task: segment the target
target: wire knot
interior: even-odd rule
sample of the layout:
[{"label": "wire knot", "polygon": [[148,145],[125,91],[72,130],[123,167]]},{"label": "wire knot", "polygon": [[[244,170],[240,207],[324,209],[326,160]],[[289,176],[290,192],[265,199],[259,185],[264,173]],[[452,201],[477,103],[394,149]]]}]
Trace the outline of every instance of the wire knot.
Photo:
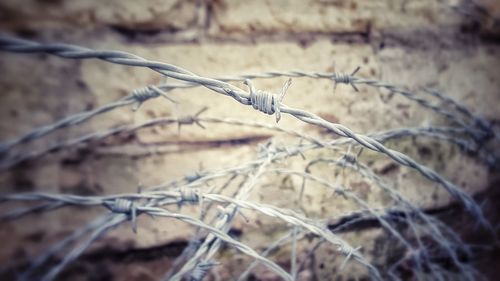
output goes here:
[{"label": "wire knot", "polygon": [[156,86],[151,85],[143,88],[132,90],[131,98],[135,100],[136,102],[132,109],[135,111],[146,101],[152,98],[156,98],[157,97],[162,96],[170,101],[174,103],[178,103],[178,102],[170,97],[162,90]]},{"label": "wire knot", "polygon": [[198,263],[194,269],[193,270],[190,276],[190,281],[202,281],[211,269],[213,267],[218,264],[217,262],[207,261],[203,261],[199,263]]},{"label": "wire knot", "polygon": [[337,249],[340,253],[346,256],[345,260],[343,262],[340,267],[340,269],[343,269],[345,266],[347,262],[351,257],[354,254],[360,249],[361,249],[361,246],[354,248],[353,248],[349,245],[345,243],[341,245],[339,245],[339,247]]},{"label": "wire knot", "polygon": [[136,222],[137,214],[137,207],[136,203],[132,200],[124,198],[118,198],[111,202],[105,202],[105,206],[113,212],[117,213],[121,213],[128,214],[130,217],[132,223],[132,227],[135,234],[137,231],[137,226]]},{"label": "wire knot", "polygon": [[188,125],[195,124],[199,126],[200,128],[205,129],[207,129],[201,124],[199,116],[207,110],[208,110],[208,107],[204,107],[201,109],[193,115],[188,115],[181,117],[180,116],[177,120],[178,128],[178,132],[180,133],[181,126],[184,125]]},{"label": "wire knot", "polygon": [[186,187],[182,187],[179,189],[181,198],[180,198],[182,202],[198,202],[200,198],[200,194],[199,196],[200,190],[197,188]]},{"label": "wire knot", "polygon": [[224,207],[219,205],[217,208],[218,215],[221,220],[224,219],[230,218],[232,213],[230,208],[229,207],[229,206]]},{"label": "wire knot", "polygon": [[250,103],[253,107],[253,108],[262,112],[269,115],[276,114],[276,123],[278,123],[281,118],[281,103],[287,90],[291,83],[291,79],[288,79],[283,85],[281,92],[279,96],[265,91],[256,90],[252,83],[250,79],[246,79],[245,82],[249,89],[250,95]]},{"label": "wire knot", "polygon": [[351,74],[339,73],[333,73],[332,78],[334,82],[334,91],[337,87],[337,84],[344,84],[351,85],[355,91],[359,91],[357,87],[356,87],[354,83],[355,79],[354,75],[359,71],[360,67],[358,66]]},{"label": "wire knot", "polygon": [[357,160],[356,156],[348,154],[346,154],[342,156],[341,161],[348,164],[354,165],[357,161]]}]

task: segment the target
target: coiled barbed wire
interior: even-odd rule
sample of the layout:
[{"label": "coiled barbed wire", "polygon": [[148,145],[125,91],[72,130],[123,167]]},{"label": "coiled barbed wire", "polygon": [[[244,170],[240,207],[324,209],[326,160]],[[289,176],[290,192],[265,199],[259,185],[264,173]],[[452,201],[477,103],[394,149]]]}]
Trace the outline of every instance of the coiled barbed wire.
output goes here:
[{"label": "coiled barbed wire", "polygon": [[[225,76],[214,78],[223,81],[243,81],[246,79],[267,78],[288,77],[304,77],[320,79],[330,79],[334,81],[334,88],[339,84],[350,84],[356,91],[360,91],[355,85],[362,84],[373,87],[386,89],[392,93],[399,94],[417,103],[422,106],[430,109],[439,114],[444,116],[448,119],[464,123],[458,115],[445,110],[438,106],[431,103],[424,98],[420,97],[415,93],[396,85],[387,82],[374,79],[367,79],[354,76],[359,70],[359,66],[350,74],[339,72],[330,73],[326,72],[287,71],[271,71],[255,74],[245,74],[230,76]],[[476,121],[482,128],[486,132],[491,132],[491,122],[473,113],[466,107],[450,97],[442,94],[437,91],[424,88],[425,92],[437,98],[447,104],[449,104],[456,108],[458,112]],[[479,131],[471,131],[476,134]]]},{"label": "coiled barbed wire", "polygon": [[135,234],[137,231],[137,203],[130,199],[120,198],[116,198],[112,203],[110,202],[106,202],[105,206],[109,208],[112,212],[118,213],[122,213],[130,215],[130,219],[132,224],[132,228]]},{"label": "coiled barbed wire", "polygon": [[360,69],[359,65],[351,74],[339,73],[340,72],[333,73],[332,78],[334,82],[334,90],[336,89],[338,84],[344,84],[351,85],[353,89],[357,92],[359,91],[355,84],[356,79],[354,76]]},{"label": "coiled barbed wire", "polygon": [[[239,102],[247,105],[251,105],[250,94],[240,89],[222,81],[198,76],[188,71],[176,66],[164,63],[152,61],[148,61],[143,58],[128,53],[117,51],[97,51],[77,46],[64,44],[42,44],[27,40],[16,38],[0,33],[0,49],[16,52],[45,52],[66,58],[79,59],[97,58],[118,64],[122,64],[131,66],[148,67],[160,73],[173,78],[203,85],[219,93],[229,95]],[[462,202],[471,213],[478,217],[482,224],[488,225],[480,209],[467,194],[432,170],[419,164],[408,156],[396,151],[387,148],[375,140],[363,135],[356,134],[344,126],[337,124],[331,123],[313,114],[302,110],[290,108],[281,103],[280,112],[287,113],[305,122],[323,127],[341,136],[351,138],[369,149],[385,154],[397,162],[405,166],[415,169],[428,179],[438,183]],[[363,83],[382,86],[394,91],[399,90],[392,85],[384,85],[378,81],[363,80],[357,79]]]},{"label": "coiled barbed wire", "polygon": [[284,84],[282,88],[281,92],[279,96],[263,91],[255,89],[251,80],[247,79],[245,82],[249,89],[250,95],[250,101],[254,109],[258,110],[262,112],[270,115],[275,114],[276,118],[276,124],[280,121],[281,117],[281,113],[280,107],[285,94],[291,83],[291,79],[288,79]]},{"label": "coiled barbed wire", "polygon": [[[17,199],[32,200],[37,197],[43,199],[49,199],[60,200],[69,202],[82,204],[89,205],[94,205],[100,202],[105,199],[108,200],[114,198],[109,196],[103,197],[83,197],[67,195],[53,195],[31,194],[33,195],[25,194],[20,194],[16,195],[11,195],[9,199],[19,198]],[[245,203],[238,202],[228,198],[224,199],[227,200],[222,202],[230,202],[235,203],[242,207],[248,207],[262,210],[262,205],[258,206],[258,205],[249,204],[241,205]],[[145,197],[154,198],[150,196],[157,196],[163,193],[155,193],[151,194],[141,194],[135,195]],[[218,198],[218,200],[225,197],[214,195],[208,195],[205,197],[213,199]],[[163,192],[165,195],[168,194],[179,196],[182,198],[186,196],[179,193],[175,193],[170,192],[166,193]],[[132,195],[124,195],[123,194],[124,198],[129,197],[131,198]],[[286,214],[290,214],[287,210]],[[4,200],[7,198],[1,198]],[[68,198],[63,200],[62,198]],[[274,207],[271,206],[271,208],[276,208]],[[272,213],[267,213],[272,215]],[[187,196],[188,197],[192,196]]]},{"label": "coiled barbed wire", "polygon": [[[132,209],[129,198],[146,198],[155,199],[163,196],[179,198],[184,198],[180,192],[149,192],[134,194],[125,194],[110,196],[83,196],[60,194],[51,194],[36,192],[33,193],[5,195],[0,199],[5,200],[27,201],[48,200],[86,206],[101,205],[107,207],[112,206],[113,210],[117,210],[117,215],[126,215]],[[200,193],[197,195],[202,197],[206,200],[223,203],[229,203],[241,208],[254,210],[271,217],[275,217],[293,225],[303,228],[321,237],[323,237],[329,242],[348,252],[349,246],[348,244],[324,227],[319,225],[315,222],[291,210],[278,208],[274,206],[237,199],[219,194]],[[145,213],[156,216],[170,216],[193,222],[198,225],[199,221],[186,215],[176,214],[170,213],[166,214],[166,210],[148,204],[148,206],[137,206],[137,212],[142,214]],[[221,222],[220,226],[228,226],[224,222],[233,215],[232,208],[225,208],[222,212]],[[356,260],[370,269],[377,275],[377,271],[360,255],[355,255]],[[224,230],[217,230],[216,237],[220,238]],[[118,218],[115,222],[123,222],[126,216]],[[185,271],[180,271],[178,275],[183,276]],[[210,232],[218,228],[209,227]],[[70,259],[74,259],[78,256],[74,254]],[[82,253],[84,249],[79,249],[78,253]],[[255,253],[250,255],[255,257]],[[109,219],[104,220],[104,222],[108,221]],[[203,224],[203,227],[208,227]],[[95,226],[99,228],[102,226]]]},{"label": "coiled barbed wire", "polygon": [[[282,107],[278,106],[278,109],[271,107],[276,113],[277,122],[279,119],[278,115],[282,111],[293,115],[303,121],[328,128],[335,132],[345,136],[350,137],[366,147],[386,154],[401,164],[415,168],[430,179],[450,188],[453,189],[454,185],[441,178],[436,178],[433,172],[418,167],[417,163],[410,159],[403,157],[396,152],[379,145],[375,142],[371,142],[369,138],[363,139],[364,136],[356,135],[344,127],[332,126],[339,124],[323,123],[321,118],[314,115],[299,110],[295,110],[284,106]],[[112,57],[117,54],[117,59],[109,58],[104,60],[124,64],[128,60],[134,59],[126,56],[131,54],[129,54],[112,51],[105,51],[98,53],[77,54],[78,50],[67,50],[68,45],[61,45],[53,44],[50,48],[36,47],[33,46],[24,48],[10,46],[11,50],[24,52],[47,51],[63,57],[78,58],[85,58],[95,56],[101,59],[109,55]],[[226,84],[221,92],[220,89],[214,81],[200,79],[202,80],[201,84],[220,93],[224,92],[232,96],[241,103],[249,105],[256,106],[256,102],[252,102],[252,93],[248,94],[248,97],[234,89],[228,88]],[[184,76],[175,73],[175,67],[170,69],[173,73],[165,74],[169,71],[162,70],[163,64],[155,62],[149,64],[145,62],[139,63],[134,61],[131,65],[138,66],[143,66],[155,68],[160,68],[161,73],[172,77],[176,75],[180,78]],[[353,85],[354,79],[349,79],[346,77],[338,76],[339,83],[349,83]],[[452,193],[468,206],[467,203],[475,205],[475,203],[460,197],[460,193]],[[268,114],[274,114],[265,112],[263,109],[267,111],[268,107],[257,105],[257,109]],[[189,76],[186,71],[179,71],[181,74]],[[3,42],[0,38],[0,48],[3,48]],[[134,57],[139,60],[143,58]],[[399,156],[399,160],[395,159]]]},{"label": "coiled barbed wire", "polygon": [[[217,92],[222,94],[229,95],[239,102],[246,105],[251,105],[250,94],[225,82],[209,78],[201,77],[179,67],[165,63],[153,61],[148,61],[136,55],[118,51],[97,51],[77,46],[64,44],[42,44],[27,40],[16,38],[0,33],[0,49],[15,52],[31,53],[34,52],[44,52],[67,58],[78,59],[98,58],[109,62],[131,66],[143,67],[147,67],[169,77],[193,83],[197,83]],[[288,107],[280,103],[280,113],[287,113],[302,121],[323,127],[341,136],[351,138],[369,149],[385,154],[397,162],[403,165],[414,169],[430,180],[440,184],[451,194],[461,201],[468,210],[484,225],[488,225],[481,210],[469,195],[465,193],[452,183],[448,181],[434,171],[426,167],[419,164],[414,160],[408,156],[397,151],[389,149],[379,142],[366,136],[354,133],[349,129],[339,124],[331,123],[314,114],[301,110]],[[364,82],[368,84],[376,84],[369,81]],[[386,85],[390,88],[394,88],[394,85]]]},{"label": "coiled barbed wire", "polygon": [[[350,74],[339,72],[330,73],[326,72],[310,72],[297,70],[291,71],[269,71],[261,73],[236,75],[232,76],[223,76],[215,78],[219,80],[228,82],[233,81],[243,81],[246,79],[267,78],[288,77],[305,77],[319,79],[330,79],[334,81],[334,90],[338,84],[349,84],[357,91],[359,91],[355,84],[364,84],[368,86],[379,88],[384,88],[395,94],[399,94],[407,98],[416,102],[422,106],[430,109],[439,114],[444,116],[448,119],[458,121],[462,124],[461,118],[456,114],[445,110],[438,106],[433,104],[421,97],[418,97],[417,94],[401,87],[387,82],[374,79],[367,79],[354,76],[359,70],[359,66]],[[425,92],[437,98],[447,104],[451,105],[457,109],[457,111],[476,121],[482,128],[486,132],[492,133],[492,126],[490,122],[484,118],[472,113],[469,109],[450,97],[424,87]],[[476,135],[480,133],[478,130],[470,132]],[[184,86],[189,88],[189,85]]]},{"label": "coiled barbed wire", "polygon": [[[172,117],[160,118],[152,119],[136,125],[126,125],[107,130],[90,133],[86,135],[67,140],[53,144],[48,147],[38,151],[26,152],[22,154],[14,155],[0,162],[0,170],[4,170],[24,162],[37,159],[46,154],[55,152],[82,144],[93,142],[97,142],[111,136],[121,134],[131,134],[136,131],[147,127],[159,125],[165,125],[177,123],[180,131],[180,126],[195,124],[201,128],[205,129],[204,123],[221,123],[230,125],[245,126],[259,128],[276,131],[300,138],[322,147],[334,148],[339,145],[353,143],[353,139],[340,139],[332,141],[328,143],[317,138],[299,132],[295,130],[290,130],[280,127],[260,122],[227,118],[222,118],[213,116],[201,117],[199,116],[207,110],[206,106],[193,115],[189,115],[178,118]],[[434,127],[398,128],[367,135],[382,143],[392,139],[414,136],[423,136],[449,142],[455,144],[460,148],[468,152],[478,154],[478,158],[481,159],[491,167],[495,167],[498,162],[498,158],[493,154],[486,151],[480,150],[471,142],[456,136],[465,133],[464,129],[456,127]]]}]

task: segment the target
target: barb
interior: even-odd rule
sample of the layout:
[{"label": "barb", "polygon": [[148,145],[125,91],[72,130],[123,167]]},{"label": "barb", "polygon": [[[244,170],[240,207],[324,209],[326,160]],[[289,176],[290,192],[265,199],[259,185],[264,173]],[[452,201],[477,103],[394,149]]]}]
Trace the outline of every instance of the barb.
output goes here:
[{"label": "barb", "polygon": [[167,95],[168,94],[156,86],[152,85],[144,88],[137,89],[132,92],[131,98],[133,98],[136,102],[132,109],[135,111],[147,100],[161,96],[170,101],[173,103],[178,104],[178,102],[172,98]]},{"label": "barb", "polygon": [[344,268],[348,261],[352,256],[357,254],[357,253],[361,248],[361,246],[359,246],[355,248],[348,247],[350,248],[339,247],[338,250],[340,252],[346,256],[340,267],[341,271]]},{"label": "barb", "polygon": [[219,264],[220,263],[208,261],[203,261],[196,265],[196,266],[192,273],[190,277],[190,281],[202,281],[204,278],[212,268],[213,267]]},{"label": "barb", "polygon": [[[41,44],[31,41],[15,38],[0,34],[0,48],[6,50],[14,52],[25,52],[29,53],[38,52],[44,52],[67,58],[78,59],[98,58],[110,62],[114,63],[140,67],[148,67],[160,73],[173,78],[181,80],[200,84],[219,93],[225,94],[231,96],[241,103],[248,105],[252,104],[250,100],[250,94],[239,89],[227,83],[213,79],[201,77],[179,67],[164,63],[152,61],[148,61],[143,58],[128,53],[115,51],[97,51],[77,46],[60,44]],[[367,148],[371,150],[385,154],[400,164],[414,169],[430,180],[438,183],[463,203],[466,208],[477,218],[482,225],[488,225],[481,210],[469,195],[465,193],[434,171],[418,163],[408,156],[399,152],[387,148],[379,142],[369,137],[352,132],[351,130],[339,124],[330,123],[316,115],[302,110],[290,108],[280,103],[280,113],[287,113],[305,122],[325,128],[341,136],[351,138]],[[379,81],[361,80],[357,79],[363,83],[385,87],[397,91],[393,85],[380,85]],[[402,93],[408,93],[404,91],[398,91]]]},{"label": "barb", "polygon": [[129,214],[132,224],[132,228],[135,234],[136,232],[137,234],[137,206],[135,202],[135,201],[128,199],[122,198],[118,198],[116,199],[115,199],[111,202],[104,202],[104,205],[113,212],[118,213],[120,213]]},{"label": "barb", "polygon": [[184,125],[190,125],[195,124],[201,128],[203,129],[207,129],[202,124],[200,121],[200,115],[207,111],[208,109],[208,107],[204,107],[201,109],[193,115],[187,115],[183,117],[177,119],[178,127],[178,132],[180,133],[181,126]]},{"label": "barb", "polygon": [[257,92],[252,83],[248,78],[245,82],[249,89],[250,95],[250,103],[252,104],[253,108],[267,114],[271,115],[276,113],[276,123],[278,123],[281,118],[281,113],[280,111],[281,103],[288,88],[291,84],[291,79],[288,79],[284,84],[280,96],[278,97],[275,95],[264,91],[258,90]]},{"label": "barb", "polygon": [[334,90],[336,90],[338,84],[344,84],[351,85],[353,89],[357,92],[359,92],[358,88],[355,86],[356,78],[353,76],[360,70],[360,66],[359,66],[355,68],[355,70],[349,75],[350,74],[340,73],[333,73],[332,76],[332,80],[334,80]]}]

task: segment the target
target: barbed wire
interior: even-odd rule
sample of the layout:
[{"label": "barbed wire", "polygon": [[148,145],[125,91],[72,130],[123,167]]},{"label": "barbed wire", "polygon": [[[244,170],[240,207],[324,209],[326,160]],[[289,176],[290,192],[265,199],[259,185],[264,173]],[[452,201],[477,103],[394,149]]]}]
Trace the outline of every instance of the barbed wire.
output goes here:
[{"label": "barbed wire", "polygon": [[[332,149],[338,149],[338,145],[352,144],[352,140],[348,139],[341,139],[328,143],[310,135],[307,135],[294,130],[289,130],[278,126],[260,122],[236,119],[206,116],[202,117],[199,115],[207,109],[204,108],[195,114],[181,117],[165,117],[152,119],[136,125],[124,125],[112,129],[90,133],[79,137],[52,144],[41,150],[28,152],[17,155],[12,155],[0,162],[0,170],[8,169],[21,163],[39,158],[47,154],[83,144],[93,142],[98,142],[113,135],[126,134],[131,134],[141,129],[154,126],[159,126],[171,124],[186,125],[196,124],[204,129],[203,123],[218,123],[241,126],[245,126],[270,130],[287,134],[318,145],[320,147],[328,147]],[[473,142],[456,136],[464,133],[465,131],[458,127],[419,127],[415,128],[405,128],[393,129],[383,132],[379,132],[367,135],[383,143],[389,140],[412,136],[427,137],[446,141],[455,144],[464,151],[475,154],[487,164],[492,167],[496,166],[498,162],[496,156],[488,151],[480,150]]]},{"label": "barbed wire", "polygon": [[[448,142],[494,166],[498,163],[497,157],[482,145],[492,137],[500,139],[493,131],[491,123],[451,98],[433,90],[424,89],[424,93],[442,103],[437,104],[407,89],[382,81],[357,77],[359,66],[351,74],[296,71],[278,71],[213,78],[203,77],[174,65],[145,59],[134,54],[111,50],[96,50],[68,44],[43,44],[0,33],[0,50],[22,53],[46,53],[69,59],[98,59],[121,65],[149,68],[165,76],[182,81],[178,84],[151,85],[133,91],[126,97],[89,111],[78,113],[41,127],[0,144],[0,170],[7,170],[20,163],[36,159],[50,153],[99,141],[118,134],[132,134],[141,129],[153,126],[177,124],[179,130],[183,125],[196,125],[204,129],[207,123],[260,128],[288,135],[299,139],[299,145],[277,145],[272,141],[260,145],[257,158],[239,165],[199,172],[142,189],[137,193],[96,196],[83,196],[37,192],[0,195],[0,203],[29,203],[28,207],[9,209],[0,218],[6,220],[19,219],[29,214],[47,212],[68,206],[103,207],[109,211],[78,229],[64,239],[53,245],[32,261],[21,276],[20,280],[30,280],[38,276],[43,265],[67,248],[72,247],[57,263],[38,279],[46,281],[53,280],[72,262],[102,236],[124,222],[131,221],[133,231],[137,232],[137,219],[143,215],[178,219],[194,227],[196,231],[184,252],[165,276],[164,280],[179,280],[184,277],[194,281],[203,280],[214,266],[218,265],[217,257],[223,242],[255,260],[237,279],[245,279],[257,263],[261,263],[284,280],[295,280],[312,254],[324,243],[331,244],[344,259],[340,269],[351,259],[366,267],[370,279],[383,280],[380,270],[361,255],[360,246],[353,247],[339,235],[338,231],[365,220],[376,221],[406,249],[408,254],[393,264],[388,272],[383,274],[398,279],[396,272],[402,263],[410,259],[415,263],[417,277],[422,278],[424,269],[436,270],[436,277],[445,276],[446,270],[432,260],[423,238],[430,238],[438,250],[443,250],[465,279],[472,280],[479,275],[473,268],[458,258],[457,250],[469,254],[468,248],[453,230],[412,203],[361,162],[349,152],[352,146],[360,146],[385,155],[399,164],[414,169],[426,178],[444,188],[455,198],[484,226],[490,227],[480,208],[469,195],[437,173],[406,155],[382,145],[389,140],[412,136],[425,137]],[[282,101],[291,83],[291,77],[307,77],[334,81],[334,90],[339,83],[349,85],[357,92],[359,85],[385,89],[394,94],[398,94],[446,118],[453,125],[448,127],[435,127],[400,128],[366,135],[357,134],[344,126],[327,121],[312,113],[286,106]],[[285,113],[307,123],[321,127],[345,138],[326,141],[319,137],[274,125],[260,122],[201,115],[208,109],[203,108],[193,115],[152,119],[136,125],[124,125],[50,144],[46,147],[36,151],[13,153],[13,148],[36,140],[58,130],[77,125],[117,108],[132,105],[132,110],[137,110],[144,101],[162,96],[171,102],[178,103],[167,94],[170,90],[197,87],[203,86],[217,93],[228,96],[263,113],[275,116],[277,124]],[[303,180],[301,198],[306,181],[315,182],[354,202],[357,207],[355,211],[333,218],[323,219],[311,218],[294,210],[247,200],[253,190],[262,186],[262,177],[268,174],[299,177]],[[277,219],[291,227],[286,235],[271,245],[261,254],[228,234],[235,217],[243,209]],[[375,208],[353,191],[311,173],[311,167],[320,163],[327,163],[343,169],[347,168],[372,182],[390,197],[394,205]],[[287,77],[279,95],[254,88],[251,79]],[[291,239],[290,273],[269,257],[272,250]],[[320,239],[300,262],[297,256],[299,239],[311,234]],[[306,163],[304,171],[273,166],[293,156],[300,156]],[[305,153],[320,148],[340,158],[316,157],[307,161]],[[197,206],[200,212],[200,219],[180,212],[183,205]],[[223,192],[235,178],[242,178],[233,194],[226,196]],[[219,188],[209,187],[208,182],[220,179],[228,180]],[[247,92],[227,82],[244,81],[248,88]],[[205,222],[207,210],[218,210],[210,223]],[[329,228],[328,220],[348,221],[335,228]],[[406,232],[399,229],[398,224],[404,224],[410,229]],[[178,213],[168,209],[177,205]],[[341,146],[349,146],[347,154]]]},{"label": "barbed wire", "polygon": [[[5,195],[0,197],[0,201],[51,201],[73,205],[88,206],[104,206],[118,215],[111,220],[107,217],[103,220],[98,220],[102,225],[96,226],[92,238],[81,247],[75,248],[55,269],[51,270],[44,280],[51,280],[71,261],[81,254],[103,231],[125,221],[129,217],[125,214],[135,212],[139,215],[144,212],[154,216],[170,216],[165,214],[166,210],[153,206],[162,205],[159,200],[155,203],[134,204],[131,200],[142,199],[159,199],[167,197],[180,199],[185,202],[193,202],[193,196],[198,196],[204,200],[209,200],[222,203],[229,203],[238,207],[257,211],[269,216],[278,218],[288,223],[302,227],[310,232],[325,238],[329,242],[337,245],[343,254],[347,255],[351,254],[350,247],[346,243],[324,228],[319,226],[314,222],[290,210],[283,210],[274,206],[251,202],[218,194],[208,194],[202,193],[186,195],[186,191],[181,189],[180,191],[164,192],[148,192],[136,194],[127,194],[107,196],[83,196],[60,194],[32,193]],[[45,261],[54,253],[80,237],[86,232],[91,231],[88,227],[76,232],[68,239],[47,252],[36,264],[38,266]],[[217,229],[216,233],[209,234],[219,238],[227,229],[225,220],[220,220],[219,226],[209,230]],[[180,214],[172,214],[172,216],[188,222],[196,222]],[[353,256],[364,265],[371,266],[360,255]],[[178,272],[179,278],[194,269],[189,268]],[[275,271],[290,280],[286,275],[282,275],[282,270]],[[207,244],[207,248],[213,247],[213,242]],[[176,280],[175,275],[169,280]],[[227,236],[223,239],[227,244]],[[251,256],[256,257],[253,251]],[[199,263],[195,260],[196,267]],[[210,236],[204,240],[210,240]],[[246,247],[244,251],[250,251]],[[262,258],[256,258],[262,262]],[[200,261],[205,264],[208,261]],[[206,228],[202,225],[195,225]],[[178,202],[174,200],[169,202]],[[276,269],[275,265],[271,266]]]},{"label": "barbed wire", "polygon": [[[348,161],[347,154],[338,159],[328,158],[317,158],[311,161],[306,167],[306,172],[308,172],[312,166],[322,162],[336,165],[343,168],[348,168],[355,172],[372,181],[391,197],[396,204],[402,206],[396,211],[403,214],[406,218],[405,223],[411,226],[417,239],[418,249],[424,249],[423,245],[419,238],[423,230],[416,231],[414,220],[410,217],[414,217],[427,226],[424,232],[430,232],[429,237],[449,254],[455,264],[460,268],[463,264],[456,255],[456,249],[461,249],[461,251],[470,255],[469,251],[465,247],[463,241],[455,235],[452,235],[451,239],[444,236],[443,230],[449,233],[453,233],[447,226],[438,224],[434,220],[411,202],[404,198],[402,194],[388,184],[365,165],[358,160]],[[405,246],[411,251],[415,251],[417,248],[407,245]],[[369,219],[384,220],[382,217],[375,216]],[[387,207],[383,213],[395,212]],[[435,226],[440,225],[440,228]],[[374,212],[369,213],[373,215]]]},{"label": "barbed wire", "polygon": [[84,122],[96,116],[113,110],[125,106],[135,104],[132,110],[137,110],[142,103],[149,99],[162,96],[173,102],[176,102],[159,88],[155,86],[147,86],[149,87],[134,90],[131,95],[117,101],[92,110],[69,116],[55,122],[55,123],[39,127],[17,138],[0,145],[0,155],[4,154],[15,146],[31,141],[35,140],[57,130],[76,125]]},{"label": "barbed wire", "polygon": [[[162,62],[150,61],[138,56],[129,53],[118,51],[99,51],[73,45],[63,44],[42,44],[27,40],[16,38],[0,33],[0,49],[13,52],[26,53],[32,53],[43,52],[70,59],[84,59],[95,58],[118,64],[139,67],[146,67],[172,78],[202,85],[218,93],[230,96],[242,104],[256,106],[255,99],[251,99],[251,94],[223,81],[202,77],[176,66]],[[302,121],[325,128],[341,136],[353,139],[363,146],[371,150],[385,154],[401,165],[414,169],[426,178],[439,184],[463,204],[469,212],[475,216],[482,225],[489,225],[481,210],[469,195],[434,171],[420,164],[405,154],[388,148],[379,142],[367,136],[355,133],[346,127],[342,125],[329,122],[314,114],[298,109],[291,108],[281,103],[278,107],[280,112],[289,114]],[[377,81],[359,80],[367,84],[395,88],[391,85],[386,85]],[[274,98],[267,98],[273,101],[269,107],[276,113],[277,103]]]}]

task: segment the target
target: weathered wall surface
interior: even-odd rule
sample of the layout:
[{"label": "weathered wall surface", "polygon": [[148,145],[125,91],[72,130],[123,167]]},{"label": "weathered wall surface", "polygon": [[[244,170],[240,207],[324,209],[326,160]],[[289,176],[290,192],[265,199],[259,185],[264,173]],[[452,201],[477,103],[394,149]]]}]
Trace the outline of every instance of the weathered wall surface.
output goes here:
[{"label": "weathered wall surface", "polygon": [[[499,6],[493,1],[483,1],[489,14],[467,14],[457,11],[448,1],[312,1],[222,1],[151,1],[132,3],[121,1],[27,1],[22,6],[16,1],[1,1],[0,6],[0,29],[44,41],[59,41],[102,49],[119,49],[153,60],[165,61],[204,76],[213,77],[276,70],[336,71],[348,72],[361,65],[359,77],[374,78],[413,88],[430,85],[455,98],[493,122],[500,119],[497,71],[500,60],[497,32]],[[205,124],[206,130],[193,126],[169,126],[139,131],[132,140],[113,139],[92,149],[56,153],[0,173],[1,191],[44,191],[99,195],[136,191],[138,186],[150,186],[205,170],[214,170],[255,159],[258,144],[273,138],[278,142],[290,141],[289,137],[267,130],[225,125]],[[71,114],[101,106],[125,96],[133,89],[165,82],[158,74],[146,69],[119,66],[95,60],[74,61],[42,55],[15,55],[0,52],[0,84],[3,90],[0,106],[0,140],[8,140],[31,129]],[[304,109],[363,134],[400,127],[444,123],[441,118],[406,99],[363,86],[358,93],[346,85],[339,85],[334,93],[332,81],[296,78],[283,100],[289,106]],[[99,268],[102,277],[127,275],[130,280],[158,279],[193,229],[179,222],[140,218],[137,236],[127,225],[111,232],[92,248],[103,257],[93,264],[92,257],[84,258],[76,267],[75,272]],[[135,113],[128,107],[108,113],[80,126],[57,132],[29,146],[25,151],[41,148],[53,142],[122,124],[137,124],[154,117],[183,116],[208,106],[205,116],[226,117],[274,124],[274,116],[268,116],[200,87],[170,92],[180,104],[173,104],[161,98],[147,102]],[[73,213],[65,210],[3,224],[0,230],[0,240],[10,242],[1,247],[0,262],[14,267],[101,213],[103,209],[87,210],[75,209]],[[434,169],[473,195],[490,187],[492,175],[484,165],[463,154],[453,146],[439,146],[433,142],[410,141],[391,145]],[[284,207],[301,207],[306,214],[327,219],[353,210],[356,206],[312,184],[306,191],[303,205],[298,201],[301,179],[265,176],[260,187],[252,194],[251,199]],[[395,183],[401,191],[425,208],[445,208],[451,202],[448,195],[413,171],[400,167],[392,169],[390,160],[382,157],[372,167],[385,178]],[[284,231],[284,226],[274,226],[274,222],[260,215],[247,212],[248,224],[240,217],[234,228],[242,233],[241,239],[256,249],[263,249]],[[372,184],[347,173],[348,184],[366,195],[364,199],[376,206],[384,206],[384,196]],[[278,126],[329,139],[334,135],[285,115]],[[375,241],[384,234],[376,230],[350,234],[353,242],[364,246],[364,255],[374,255]],[[222,278],[233,278],[243,264],[235,259],[216,270]],[[256,87],[277,92],[286,78],[255,80]],[[308,273],[321,279],[333,269],[315,264]],[[335,181],[329,170],[319,169],[317,173]],[[317,261],[331,256],[328,251],[318,252]],[[258,277],[271,279],[266,272],[257,270]],[[302,167],[303,162],[294,160],[289,167]],[[127,252],[136,254],[137,258],[127,257]],[[288,262],[284,253],[282,263]],[[164,153],[150,153],[156,149]],[[279,186],[271,190],[265,186]]]}]

